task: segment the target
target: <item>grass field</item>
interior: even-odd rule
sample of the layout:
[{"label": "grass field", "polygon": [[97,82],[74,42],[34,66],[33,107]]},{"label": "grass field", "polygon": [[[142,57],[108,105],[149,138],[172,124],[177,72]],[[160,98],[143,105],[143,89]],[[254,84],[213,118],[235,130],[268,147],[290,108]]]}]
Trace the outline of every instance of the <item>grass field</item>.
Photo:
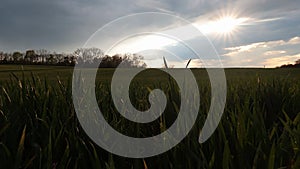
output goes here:
[{"label": "grass field", "polygon": [[[198,144],[198,137],[209,107],[211,99],[209,81],[205,69],[192,69],[198,83],[201,99],[199,114],[195,125],[186,138],[179,144],[167,152],[157,156],[143,159],[126,158],[111,154],[96,145],[84,132],[77,119],[72,100],[72,68],[56,66],[32,66],[0,65],[0,168],[93,168],[142,169],[201,168],[248,168],[255,169],[266,168],[270,169],[277,168],[300,168],[300,69],[226,69],[227,87],[227,99],[224,113],[218,128],[209,140],[202,144]],[[140,110],[146,110],[149,106],[147,100],[148,88],[161,88],[169,98],[165,112],[160,118],[149,124],[138,124],[131,122],[120,116],[114,108],[110,94],[110,80],[115,69],[99,69],[96,84],[96,94],[99,106],[108,122],[118,131],[130,136],[143,137],[155,135],[167,129],[175,121],[179,104],[179,91],[174,81],[168,79],[168,75],[157,70],[151,69],[139,74],[132,82],[130,88],[131,103]]]}]

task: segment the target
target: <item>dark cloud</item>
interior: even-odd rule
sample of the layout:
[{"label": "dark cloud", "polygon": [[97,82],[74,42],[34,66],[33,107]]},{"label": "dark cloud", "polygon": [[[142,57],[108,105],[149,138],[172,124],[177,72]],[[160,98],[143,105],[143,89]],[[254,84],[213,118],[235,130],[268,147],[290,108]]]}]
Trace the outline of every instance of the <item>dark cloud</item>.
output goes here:
[{"label": "dark cloud", "polygon": [[[63,5],[61,5],[57,2],[26,1],[16,1],[11,1],[1,3],[0,18],[1,22],[0,33],[1,41],[5,44],[6,48],[15,48],[19,47],[23,48],[26,46],[31,47],[35,47],[42,46],[46,47],[55,41],[63,41],[64,33],[69,29],[68,22],[74,22],[71,12],[65,9]],[[76,19],[75,22],[76,25]]]},{"label": "dark cloud", "polygon": [[[110,3],[95,1],[84,1],[80,0],[74,1],[69,0],[65,1],[60,1],[56,0],[52,1],[36,0],[29,0],[25,1],[21,0],[5,0],[1,2],[0,13],[0,20],[1,24],[0,29],[0,38],[1,50],[5,50],[9,51],[14,50],[24,50],[28,48],[44,48],[62,51],[74,50],[72,48],[80,47],[88,38],[91,34],[106,23],[114,19],[130,12],[130,3],[125,5],[123,1],[118,2],[110,1]],[[128,5],[129,9],[124,6]]]}]

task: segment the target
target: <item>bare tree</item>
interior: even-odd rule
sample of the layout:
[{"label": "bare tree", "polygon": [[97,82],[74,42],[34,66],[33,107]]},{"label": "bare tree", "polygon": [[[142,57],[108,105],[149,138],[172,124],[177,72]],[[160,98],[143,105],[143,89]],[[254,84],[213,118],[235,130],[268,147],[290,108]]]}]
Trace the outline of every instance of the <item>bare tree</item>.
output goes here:
[{"label": "bare tree", "polygon": [[4,59],[4,52],[0,51],[0,61],[3,61]]},{"label": "bare tree", "polygon": [[122,58],[122,62],[123,62],[122,64],[126,67],[147,67],[147,66],[143,61],[144,57],[143,59],[143,56],[136,54],[130,54],[129,53],[125,54]]},{"label": "bare tree", "polygon": [[36,54],[38,55],[39,59],[37,59],[43,63],[45,63],[47,57],[49,57],[50,53],[48,50],[44,49],[38,49],[40,50],[36,50]]},{"label": "bare tree", "polygon": [[93,63],[93,62],[95,58],[98,59],[103,57],[104,55],[103,51],[101,49],[97,48],[81,48],[77,49],[74,53],[74,55],[78,60],[76,61],[81,61],[85,63]]},{"label": "bare tree", "polygon": [[58,61],[57,57],[55,53],[53,53],[49,55],[50,56],[46,58],[46,63],[49,64],[57,64],[58,62]]}]

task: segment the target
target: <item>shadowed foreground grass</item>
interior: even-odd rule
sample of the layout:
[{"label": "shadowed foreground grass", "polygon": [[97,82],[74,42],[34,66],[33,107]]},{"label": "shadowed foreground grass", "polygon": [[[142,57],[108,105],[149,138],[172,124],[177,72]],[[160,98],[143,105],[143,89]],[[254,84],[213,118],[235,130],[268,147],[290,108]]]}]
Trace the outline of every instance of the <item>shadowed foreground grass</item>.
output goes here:
[{"label": "shadowed foreground grass", "polygon": [[[198,81],[201,98],[201,104],[197,121],[190,133],[183,141],[172,149],[165,153],[151,158],[137,159],[126,158],[110,154],[93,143],[82,129],[78,121],[73,107],[71,79],[72,69],[66,67],[56,68],[46,67],[42,68],[32,67],[1,67],[0,72],[0,168],[116,168],[125,169],[135,168],[154,169],[161,168],[165,169],[174,168],[250,168],[254,169],[266,168],[270,169],[277,168],[300,168],[300,79],[300,69],[226,69],[228,90],[226,107],[220,124],[215,132],[209,140],[202,144],[198,144],[198,136],[210,105],[210,87],[206,72],[202,69],[194,69],[193,71]],[[131,84],[130,93],[132,103],[137,109],[144,110],[150,107],[147,99],[148,89],[161,88],[169,98],[166,110],[160,118],[149,124],[137,124],[129,121],[119,115],[114,108],[110,93],[110,79],[114,69],[101,69],[96,82],[97,96],[99,106],[108,122],[118,131],[130,136],[141,137],[148,137],[166,130],[176,119],[177,111],[180,105],[179,98],[179,91],[174,81],[169,81],[167,74],[151,69],[139,74]]]}]

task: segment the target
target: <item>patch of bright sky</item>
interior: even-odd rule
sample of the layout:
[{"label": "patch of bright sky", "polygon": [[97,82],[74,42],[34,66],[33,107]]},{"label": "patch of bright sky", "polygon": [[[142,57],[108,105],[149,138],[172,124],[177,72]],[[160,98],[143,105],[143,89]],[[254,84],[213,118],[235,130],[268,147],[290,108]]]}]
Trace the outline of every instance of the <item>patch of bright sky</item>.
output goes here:
[{"label": "patch of bright sky", "polygon": [[[191,24],[183,25],[156,33],[150,33],[140,34],[126,38],[115,45],[111,49],[108,54],[112,55],[118,53],[138,53],[142,54],[145,58],[147,64],[151,67],[160,67],[162,56],[169,58],[172,62],[176,63],[180,63],[180,58],[179,53],[174,53],[167,50],[171,48],[167,48],[165,47],[175,46],[182,49],[184,45],[180,45],[181,41],[186,41],[195,38],[195,30],[199,31],[198,35],[202,36],[201,40],[205,39],[207,41],[204,43],[209,43],[204,36],[212,33],[219,34],[230,34],[234,32],[238,27],[240,25],[246,22],[249,18],[242,18],[225,17],[212,21],[210,21],[205,23],[195,22]],[[171,36],[174,35],[177,37],[180,37],[180,41]],[[179,64],[174,64],[175,68],[176,66],[183,67]],[[166,53],[162,52],[158,50],[167,51]],[[182,55],[181,61],[185,59]],[[198,41],[193,43],[199,43],[198,45],[201,45]],[[145,51],[149,51],[152,50],[152,52],[142,52]],[[152,62],[151,60],[146,58],[152,58]],[[194,58],[189,55],[189,57]],[[161,54],[164,53],[164,55]]]}]

